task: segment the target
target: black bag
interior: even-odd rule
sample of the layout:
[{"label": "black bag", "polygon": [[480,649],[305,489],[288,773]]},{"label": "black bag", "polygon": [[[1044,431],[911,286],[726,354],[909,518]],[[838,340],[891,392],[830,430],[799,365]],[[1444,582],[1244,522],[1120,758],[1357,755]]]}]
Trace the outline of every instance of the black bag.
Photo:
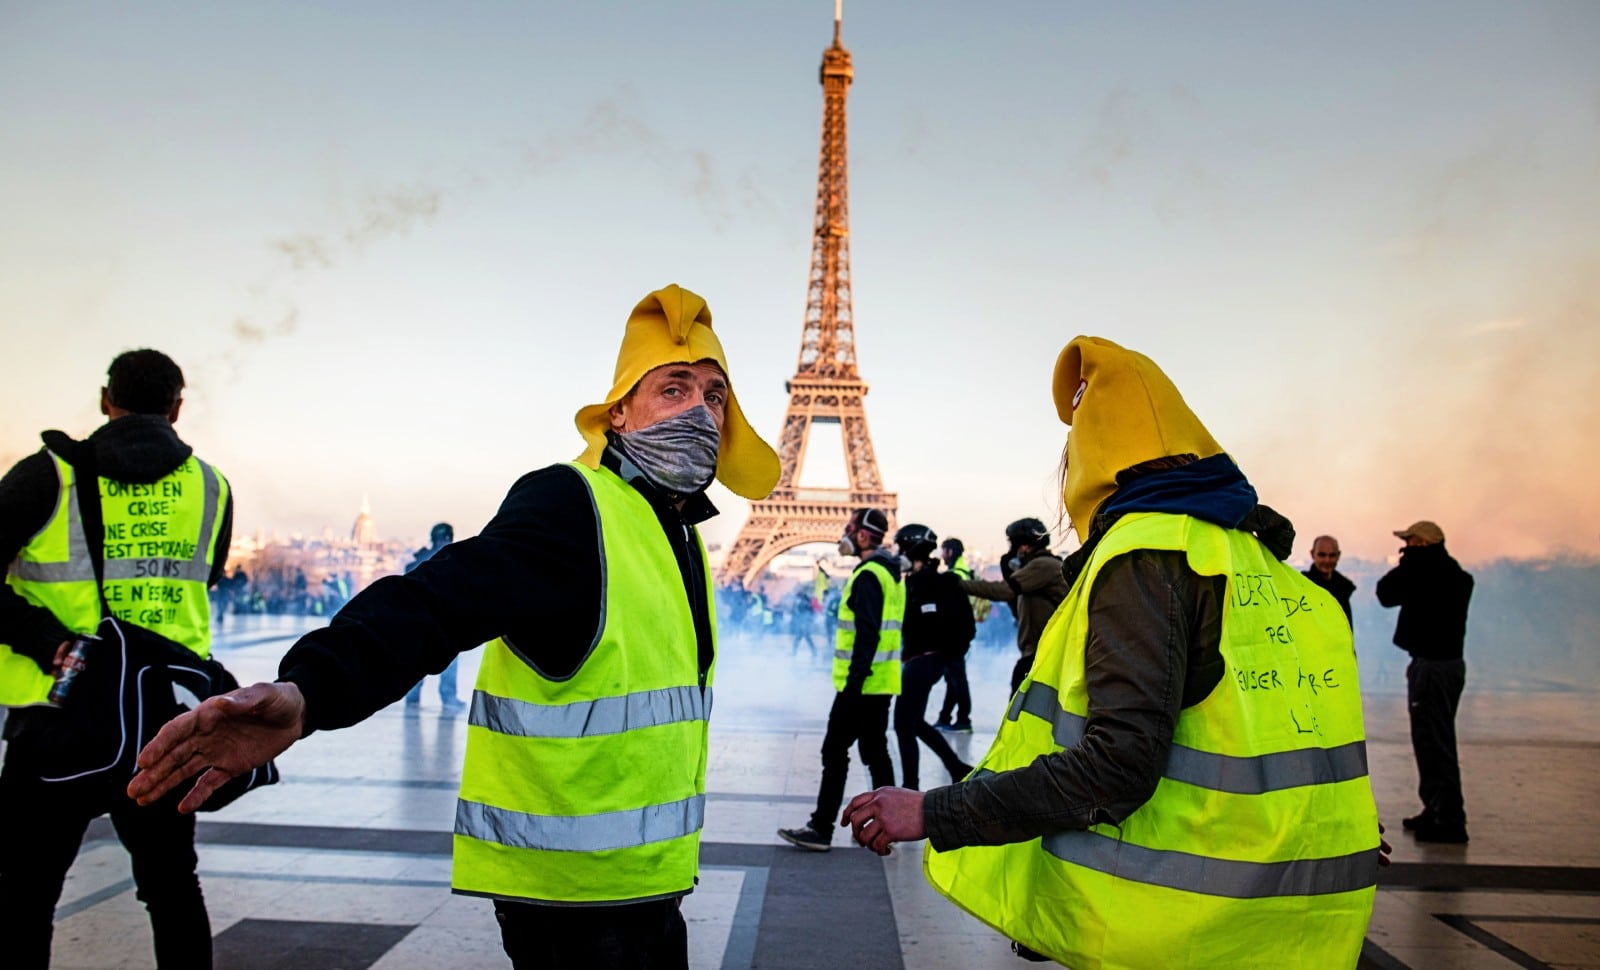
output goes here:
[{"label": "black bag", "polygon": [[[23,740],[43,782],[81,787],[125,787],[137,770],[136,756],[164,724],[212,696],[239,688],[238,682],[217,659],[203,658],[167,637],[114,617],[103,593],[104,526],[91,447],[81,446],[73,463],[76,472],[80,515],[100,593],[103,617],[94,638],[87,640],[85,661],[60,709],[32,708],[19,740]],[[223,807],[251,789],[276,783],[280,777],[275,763],[271,762],[232,779],[207,799],[200,811],[212,811]]]}]

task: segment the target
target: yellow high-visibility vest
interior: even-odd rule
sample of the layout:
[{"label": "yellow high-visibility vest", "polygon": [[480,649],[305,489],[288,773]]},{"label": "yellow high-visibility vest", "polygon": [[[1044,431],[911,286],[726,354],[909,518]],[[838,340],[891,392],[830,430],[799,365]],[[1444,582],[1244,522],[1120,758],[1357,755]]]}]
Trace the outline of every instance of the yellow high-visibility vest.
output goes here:
[{"label": "yellow high-visibility vest", "polygon": [[[180,467],[154,483],[123,483],[100,477],[98,487],[105,535],[103,545],[104,592],[112,612],[120,619],[163,635],[205,658],[210,653],[210,607],[207,589],[229,489],[226,479],[210,465],[191,455]],[[70,632],[93,634],[103,615],[79,505],[75,468],[50,451],[58,477],[58,500],[53,515],[8,567],[6,582],[29,603],[48,609]],[[0,705],[17,706],[44,703],[52,680],[30,659],[0,644]]]},{"label": "yellow high-visibility vest", "polygon": [[870,571],[883,589],[883,611],[878,641],[870,673],[862,688],[863,695],[899,695],[901,691],[901,640],[906,596],[904,584],[897,580],[882,564],[866,560],[854,570],[846,584],[838,606],[833,669],[833,682],[836,690],[842,690],[846,684],[856,639],[855,615],[848,602],[858,575]]},{"label": "yellow high-visibility vest", "polygon": [[[698,870],[698,843],[703,820],[712,669],[701,684],[694,619],[674,552],[648,500],[611,471],[572,464],[588,488],[600,529],[601,617],[595,642],[575,673],[559,680],[546,677],[502,638],[487,644],[473,696],[455,825],[452,888],[459,893],[569,905],[626,903],[683,895],[692,890]],[[698,547],[709,605],[712,593],[703,545]]]},{"label": "yellow high-visibility vest", "polygon": [[1012,770],[1081,740],[1089,714],[1084,667],[1090,593],[1100,567],[1134,549],[1183,550],[1196,574],[1227,577],[1221,648],[1227,671],[1211,695],[1179,715],[1167,765],[1153,797],[1119,825],[1099,824],[1018,844],[925,852],[925,874],[936,889],[1003,934],[1078,970],[1105,967],[1354,967],[1373,908],[1378,860],[1377,814],[1368,776],[1356,662],[1344,614],[1332,597],[1274,558],[1253,536],[1183,516],[1143,512],[1125,516],[1111,528],[1045,630],[1031,674],[1016,694],[992,748],[977,766],[980,773]]}]

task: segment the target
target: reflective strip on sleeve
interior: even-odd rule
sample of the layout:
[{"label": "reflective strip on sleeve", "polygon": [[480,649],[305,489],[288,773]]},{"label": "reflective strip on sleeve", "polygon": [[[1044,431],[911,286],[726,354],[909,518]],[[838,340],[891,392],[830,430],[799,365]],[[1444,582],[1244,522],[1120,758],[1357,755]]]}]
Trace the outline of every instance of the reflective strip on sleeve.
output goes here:
[{"label": "reflective strip on sleeve", "polygon": [[706,721],[709,715],[712,691],[690,686],[661,689],[559,705],[541,705],[474,691],[468,723],[508,736],[552,738],[578,738],[617,734],[633,730],[689,721]]},{"label": "reflective strip on sleeve", "polygon": [[703,827],[704,795],[695,795],[683,800],[631,810],[580,816],[543,816],[498,808],[463,799],[458,800],[455,823],[456,834],[515,848],[555,851],[592,852],[633,847],[674,839],[695,833]]},{"label": "reflective strip on sleeve", "polygon": [[[1356,741],[1331,748],[1304,748],[1250,757],[1224,755],[1173,744],[1162,776],[1185,784],[1235,794],[1253,795],[1316,784],[1331,784],[1364,777],[1368,774],[1367,755],[1364,741]],[[1055,688],[1036,681],[1014,696],[1006,718],[1016,720],[1023,711],[1051,723],[1053,740],[1065,749],[1083,740],[1087,718],[1062,710]]]},{"label": "reflective strip on sleeve", "polygon": [[1043,837],[1042,846],[1048,853],[1064,861],[1129,880],[1199,894],[1240,899],[1320,895],[1354,891],[1376,886],[1379,850],[1374,848],[1336,857],[1265,863],[1236,861],[1143,847],[1095,832],[1073,831]]}]

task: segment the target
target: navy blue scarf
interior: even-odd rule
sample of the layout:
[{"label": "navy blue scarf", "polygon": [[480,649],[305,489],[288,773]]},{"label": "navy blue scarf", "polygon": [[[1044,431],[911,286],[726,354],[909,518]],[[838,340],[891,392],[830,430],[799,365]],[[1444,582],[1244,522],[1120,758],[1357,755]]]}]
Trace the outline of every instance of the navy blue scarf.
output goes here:
[{"label": "navy blue scarf", "polygon": [[1258,503],[1257,493],[1234,462],[1224,453],[1177,467],[1143,475],[1117,489],[1100,511],[1112,520],[1125,514],[1137,512],[1157,512],[1192,516],[1228,528],[1235,528]]}]

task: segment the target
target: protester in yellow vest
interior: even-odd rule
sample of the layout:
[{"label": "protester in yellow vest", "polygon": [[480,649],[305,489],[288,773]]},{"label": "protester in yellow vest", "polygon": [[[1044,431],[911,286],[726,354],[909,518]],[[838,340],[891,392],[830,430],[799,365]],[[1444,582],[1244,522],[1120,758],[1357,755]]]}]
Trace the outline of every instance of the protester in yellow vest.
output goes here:
[{"label": "protester in yellow vest", "polygon": [[397,700],[425,674],[439,672],[458,654],[488,641],[468,714],[467,748],[455,821],[453,891],[492,898],[506,951],[516,967],[687,968],[687,937],[679,903],[697,881],[715,646],[710,574],[696,526],[716,513],[704,491],[714,478],[748,499],[765,498],[780,475],[777,455],[748,425],[733,393],[728,365],[704,299],[673,284],[644,298],[629,317],[610,393],[575,416],[587,447],[577,461],[533,471],[515,484],[495,517],[477,536],[450,544],[408,574],[382,579],[351,600],[326,628],[301,638],[280,663],[280,680],[215,698],[165,728],[146,749],[130,792],[143,802],[161,795],[195,764],[210,765],[181,807],[192,810],[224,779],[276,755],[309,731],[347,726]]},{"label": "protester in yellow vest", "polygon": [[838,609],[833,671],[835,693],[821,750],[822,774],[815,811],[805,826],[778,829],[778,836],[799,848],[814,851],[830,850],[834,821],[843,801],[851,744],[855,744],[875,787],[894,785],[894,769],[888,752],[887,737],[891,699],[901,693],[901,637],[906,598],[899,562],[882,545],[890,524],[886,512],[876,508],[860,508],[851,514],[839,544],[840,554],[862,559],[847,582]]},{"label": "protester in yellow vest", "polygon": [[141,809],[113,783],[64,776],[46,751],[78,708],[45,704],[53,679],[74,636],[94,634],[102,618],[102,603],[79,499],[79,474],[94,474],[103,526],[102,558],[106,602],[118,619],[165,636],[205,658],[210,652],[210,604],[206,589],[221,579],[231,538],[232,501],[227,481],[174,433],[185,382],[179,365],[157,350],[123,352],[111,362],[100,408],[109,420],[81,443],[56,430],[44,432],[45,448],[15,465],[0,483],[0,558],[10,564],[0,594],[0,703],[12,706],[5,725],[6,759],[0,774],[0,941],[7,967],[29,970],[49,965],[54,909],[89,822],[106,813],[131,856],[138,897],[149,910],[158,967],[211,967],[210,922],[196,873],[193,818],[175,811],[176,796]]},{"label": "protester in yellow vest", "polygon": [[1018,951],[1084,970],[1101,967],[1354,967],[1374,900],[1381,841],[1367,770],[1357,673],[1348,625],[1336,601],[1281,561],[1291,550],[1293,527],[1266,506],[1153,361],[1106,340],[1079,336],[1066,346],[1055,365],[1054,394],[1060,419],[1071,427],[1064,458],[1063,499],[1082,546],[1063,565],[1072,589],[1044,630],[1035,663],[1008,710],[994,745],[967,781],[923,794],[893,789],[857,795],[842,816],[860,842],[883,854],[895,841],[928,838],[924,870],[935,889],[1018,943]]}]

